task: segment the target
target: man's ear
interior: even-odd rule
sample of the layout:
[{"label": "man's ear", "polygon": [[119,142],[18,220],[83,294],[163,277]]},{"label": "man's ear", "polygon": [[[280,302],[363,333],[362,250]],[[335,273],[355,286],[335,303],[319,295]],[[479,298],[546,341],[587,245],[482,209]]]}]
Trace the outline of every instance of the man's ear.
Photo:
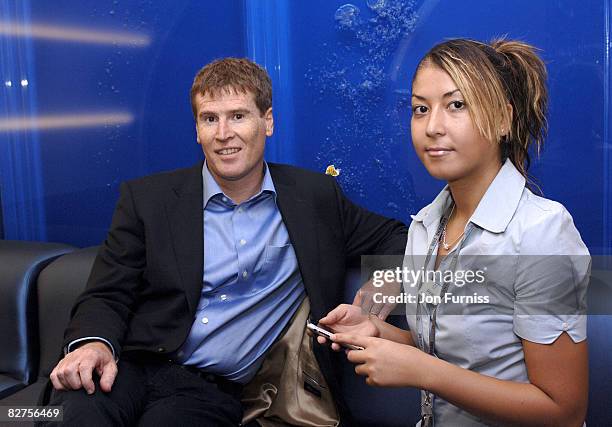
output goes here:
[{"label": "man's ear", "polygon": [[197,121],[195,126],[196,134],[196,141],[199,146],[201,144],[198,130]]},{"label": "man's ear", "polygon": [[265,112],[264,117],[266,124],[266,134],[268,137],[272,136],[274,129],[274,121],[273,117],[272,108],[270,108]]}]

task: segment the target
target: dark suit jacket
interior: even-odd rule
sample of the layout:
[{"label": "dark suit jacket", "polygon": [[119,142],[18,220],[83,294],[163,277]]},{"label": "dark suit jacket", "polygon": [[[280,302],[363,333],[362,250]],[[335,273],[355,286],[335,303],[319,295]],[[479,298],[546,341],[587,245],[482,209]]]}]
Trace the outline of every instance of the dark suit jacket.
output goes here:
[{"label": "dark suit jacket", "polygon": [[[65,344],[82,337],[97,336],[108,339],[118,353],[137,350],[168,354],[178,349],[189,333],[201,293],[203,271],[203,189],[200,163],[193,167],[159,174],[123,183],[109,233],[96,258],[86,289],[76,302],[65,336]],[[346,265],[349,260],[364,254],[404,254],[407,228],[400,223],[369,212],[353,204],[342,193],[334,178],[290,166],[268,163],[277,194],[277,202],[296,254],[303,282],[311,303],[312,319],[318,319],[342,302]],[[341,360],[324,346],[315,346],[317,359],[338,404],[341,414],[345,412],[332,366]]]}]

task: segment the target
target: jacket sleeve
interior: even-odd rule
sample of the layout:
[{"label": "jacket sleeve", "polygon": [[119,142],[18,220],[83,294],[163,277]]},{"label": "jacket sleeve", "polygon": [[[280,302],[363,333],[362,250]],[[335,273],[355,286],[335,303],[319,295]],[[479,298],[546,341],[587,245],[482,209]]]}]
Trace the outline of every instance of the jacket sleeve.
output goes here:
[{"label": "jacket sleeve", "polygon": [[121,344],[125,334],[145,266],[145,244],[144,227],[136,211],[132,191],[128,183],[123,183],[120,188],[120,196],[116,206],[109,232],[97,255],[85,290],[77,300],[71,312],[71,319],[64,337],[64,346],[78,339],[91,336],[102,337],[111,343],[118,357],[121,350]]},{"label": "jacket sleeve", "polygon": [[337,202],[339,206],[344,238],[346,243],[346,253],[349,258],[365,255],[403,255],[406,247],[408,229],[402,222],[373,213],[351,202],[343,193],[338,184],[334,180],[334,184]]}]

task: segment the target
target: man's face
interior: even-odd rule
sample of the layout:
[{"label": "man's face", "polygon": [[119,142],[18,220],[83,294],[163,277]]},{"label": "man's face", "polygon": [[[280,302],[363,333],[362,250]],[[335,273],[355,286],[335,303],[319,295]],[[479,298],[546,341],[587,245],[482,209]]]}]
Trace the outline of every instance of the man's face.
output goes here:
[{"label": "man's face", "polygon": [[229,91],[221,90],[213,96],[207,93],[204,97],[199,93],[195,98],[197,109],[196,129],[198,141],[204,152],[209,170],[219,185],[234,185],[238,182],[245,185],[252,185],[262,178],[264,149],[266,137],[271,136],[273,132],[273,119],[271,107],[262,115],[255,103],[253,93],[242,93],[233,89]]}]

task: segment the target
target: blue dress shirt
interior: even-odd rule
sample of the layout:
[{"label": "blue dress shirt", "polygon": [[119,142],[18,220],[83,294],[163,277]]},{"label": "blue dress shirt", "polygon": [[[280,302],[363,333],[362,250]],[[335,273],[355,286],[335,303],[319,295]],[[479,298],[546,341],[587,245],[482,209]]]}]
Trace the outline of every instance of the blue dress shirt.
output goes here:
[{"label": "blue dress shirt", "polygon": [[259,369],[266,351],[280,335],[303,300],[305,292],[296,257],[276,202],[276,192],[267,165],[260,193],[238,205],[224,194],[209,172],[205,162],[202,170],[204,191],[203,197],[204,221],[204,264],[203,287],[193,324],[187,339],[177,353],[177,361],[243,383],[248,382]]}]

